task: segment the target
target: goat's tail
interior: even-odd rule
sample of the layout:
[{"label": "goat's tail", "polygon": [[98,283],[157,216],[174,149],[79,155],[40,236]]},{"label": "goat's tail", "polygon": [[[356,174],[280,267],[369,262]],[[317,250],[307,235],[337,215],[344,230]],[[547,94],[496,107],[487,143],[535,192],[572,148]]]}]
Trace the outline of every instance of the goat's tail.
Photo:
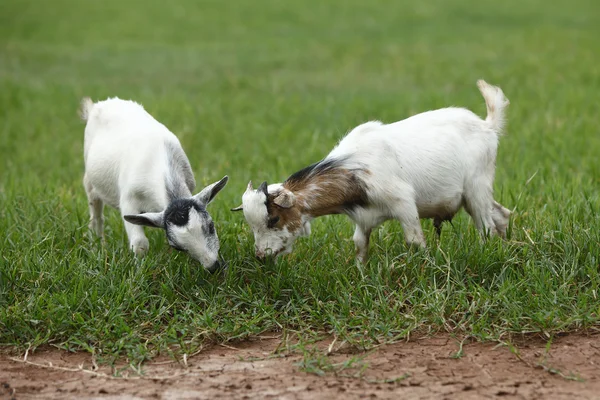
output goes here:
[{"label": "goat's tail", "polygon": [[505,122],[505,109],[510,103],[500,88],[489,84],[483,80],[478,80],[477,85],[485,101],[487,109],[487,113],[486,122],[490,125],[492,129],[498,133],[502,132]]},{"label": "goat's tail", "polygon": [[94,104],[90,97],[84,97],[81,101],[79,110],[79,114],[82,120],[87,121],[94,106]]}]

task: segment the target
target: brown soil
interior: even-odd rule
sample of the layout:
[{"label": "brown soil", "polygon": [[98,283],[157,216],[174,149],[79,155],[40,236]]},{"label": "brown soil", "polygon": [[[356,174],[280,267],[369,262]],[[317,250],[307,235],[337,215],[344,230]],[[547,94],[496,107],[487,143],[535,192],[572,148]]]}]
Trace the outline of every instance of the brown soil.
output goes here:
[{"label": "brown soil", "polygon": [[[460,342],[448,336],[439,336],[386,345],[366,354],[362,362],[369,364],[359,377],[350,377],[361,369],[343,369],[320,376],[300,371],[297,363],[303,359],[301,355],[276,356],[275,352],[282,339],[275,337],[257,339],[228,346],[213,346],[184,361],[154,360],[144,366],[145,377],[140,377],[131,369],[123,373],[128,378],[114,378],[105,366],[94,371],[90,354],[68,353],[56,350],[40,350],[28,355],[25,363],[22,355],[16,361],[7,355],[0,355],[0,400],[37,398],[42,399],[234,399],[330,399],[334,398],[455,399],[503,398],[510,399],[600,399],[600,334],[574,334],[554,339],[548,353],[544,341],[531,339],[519,341],[516,350],[494,343],[464,343],[462,357],[456,358]],[[331,341],[320,343],[321,348],[334,350],[327,360],[336,363],[358,356],[340,349],[337,342],[330,347]]]}]

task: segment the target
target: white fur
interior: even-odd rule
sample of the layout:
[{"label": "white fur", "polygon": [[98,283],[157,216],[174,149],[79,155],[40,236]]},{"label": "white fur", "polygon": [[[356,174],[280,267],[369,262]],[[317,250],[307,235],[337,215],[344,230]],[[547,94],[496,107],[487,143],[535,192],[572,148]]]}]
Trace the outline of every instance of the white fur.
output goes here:
[{"label": "white fur", "polygon": [[[103,207],[105,203],[119,209],[123,217],[137,218],[136,224],[124,221],[131,249],[139,256],[147,252],[149,244],[141,225],[165,228],[164,212],[174,198],[192,199],[204,208],[216,193],[211,193],[215,184],[206,188],[196,196],[192,196],[195,184],[189,163],[177,137],[145,111],[143,107],[135,102],[112,98],[94,104],[88,97],[82,101],[81,116],[87,122],[85,130],[84,149],[85,172],[84,183],[90,206],[90,228],[99,236],[103,236]],[[211,223],[210,216],[199,213],[192,207],[187,225],[180,227],[173,225],[171,231],[175,243],[169,242],[186,251],[208,268],[214,265],[218,257],[219,246],[217,235],[203,235],[202,225]],[[177,156],[177,163],[174,168],[173,153]]]},{"label": "white fur", "polygon": [[[270,253],[276,255],[284,248],[284,244],[291,238],[290,232],[286,229],[282,231],[276,231],[267,227],[268,212],[265,205],[266,201],[266,197],[264,193],[260,191],[255,191],[251,189],[251,184],[248,189],[244,194],[242,200],[248,206],[244,206],[243,211],[246,219],[252,228],[255,239],[255,253],[257,257],[263,258]],[[270,185],[269,190],[270,194],[280,189],[280,185]]]},{"label": "white fur", "polygon": [[[306,236],[310,235],[310,221],[304,222],[299,233],[293,232],[286,228],[279,230],[269,229],[267,226],[268,214],[265,204],[266,198],[265,194],[259,191],[255,191],[250,188],[244,193],[242,198],[244,215],[247,221],[252,228],[255,239],[255,253],[258,258],[263,258],[267,255],[278,256],[291,253],[293,243],[298,236]],[[268,187],[269,194],[281,191],[281,184],[275,184]]]},{"label": "white fur", "polygon": [[[369,237],[372,229],[389,218],[401,221],[407,243],[425,247],[425,241],[419,219],[452,216],[464,205],[482,234],[496,234],[504,236],[508,222],[509,211],[493,200],[493,186],[498,140],[504,121],[504,111],[509,102],[498,88],[479,80],[478,85],[487,105],[488,115],[485,121],[465,108],[446,108],[422,113],[398,122],[386,125],[377,121],[368,122],[355,128],[343,138],[325,159],[345,160],[342,167],[351,170],[356,169],[358,177],[365,183],[370,206],[356,208],[347,215],[356,223],[354,238],[359,259],[364,261],[367,255]],[[290,252],[293,239],[289,232],[275,231],[263,232],[255,227],[265,227],[264,218],[266,211],[264,201],[246,191],[243,200],[244,215],[255,231],[256,251],[264,254],[265,245],[275,245],[280,253]],[[308,199],[320,189],[309,183],[302,197]],[[281,189],[280,184],[269,185],[269,194]],[[306,212],[302,218],[305,223],[310,223],[310,217]],[[314,208],[315,204],[306,204]]]}]

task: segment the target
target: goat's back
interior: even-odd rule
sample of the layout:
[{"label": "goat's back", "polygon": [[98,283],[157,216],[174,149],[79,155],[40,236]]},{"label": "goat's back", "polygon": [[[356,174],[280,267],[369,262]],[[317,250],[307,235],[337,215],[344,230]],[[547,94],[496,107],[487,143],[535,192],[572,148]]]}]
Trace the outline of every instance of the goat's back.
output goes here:
[{"label": "goat's back", "polygon": [[425,112],[391,124],[383,124],[378,121],[371,121],[358,126],[346,135],[326,158],[344,158],[351,162],[362,164],[377,164],[389,162],[419,164],[423,167],[426,162],[441,162],[445,159],[473,150],[485,148],[495,148],[498,136],[494,130],[483,120],[469,110],[462,108],[446,108],[437,110]]},{"label": "goat's back", "polygon": [[164,197],[164,182],[168,167],[167,163],[166,144],[170,143],[175,147],[180,148],[179,140],[162,124],[156,120],[137,103],[116,98],[112,98],[94,104],[87,114],[87,124],[85,129],[84,154],[86,173],[90,182],[108,203],[112,205],[118,204],[120,196],[123,190],[146,192],[149,197]]},{"label": "goat's back", "polygon": [[155,119],[138,103],[128,100],[124,100],[117,98],[111,98],[106,100],[95,103],[92,108],[88,111],[86,131],[86,139],[101,135],[106,137],[106,140],[110,140],[121,141],[129,136],[132,140],[139,140],[148,141],[160,139],[162,137],[169,137],[174,135],[162,124]]},{"label": "goat's back", "polygon": [[347,168],[368,171],[360,175],[370,189],[372,196],[386,202],[391,193],[411,192],[420,209],[427,202],[431,203],[431,208],[437,209],[443,203],[453,203],[453,208],[463,189],[465,182],[473,177],[473,173],[482,173],[493,177],[498,135],[486,122],[470,111],[462,108],[446,108],[425,112],[395,123],[385,125],[378,122],[370,122],[359,126],[352,130],[327,157],[343,159]]}]

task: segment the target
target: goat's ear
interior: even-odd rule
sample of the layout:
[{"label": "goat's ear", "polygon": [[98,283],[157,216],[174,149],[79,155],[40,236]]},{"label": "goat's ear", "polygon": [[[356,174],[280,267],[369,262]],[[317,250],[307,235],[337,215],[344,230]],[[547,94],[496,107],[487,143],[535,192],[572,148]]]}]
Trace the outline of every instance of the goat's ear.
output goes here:
[{"label": "goat's ear", "polygon": [[151,227],[162,228],[164,227],[164,211],[159,213],[146,213],[131,215],[123,215],[124,220],[130,223],[137,225],[147,226]]},{"label": "goat's ear", "polygon": [[238,211],[242,211],[243,209],[243,205],[241,205],[235,208],[229,209],[234,212]]},{"label": "goat's ear", "polygon": [[295,203],[295,195],[290,190],[286,189],[282,189],[276,196],[273,201],[275,204],[283,208],[291,208]]},{"label": "goat's ear", "polygon": [[266,181],[263,181],[259,186],[257,190],[258,193],[262,192],[267,198],[268,196],[268,185]]},{"label": "goat's ear", "polygon": [[219,181],[207,186],[194,196],[193,195],[193,199],[200,204],[204,206],[208,205],[220,191],[224,188],[228,181],[228,176],[226,175]]}]

